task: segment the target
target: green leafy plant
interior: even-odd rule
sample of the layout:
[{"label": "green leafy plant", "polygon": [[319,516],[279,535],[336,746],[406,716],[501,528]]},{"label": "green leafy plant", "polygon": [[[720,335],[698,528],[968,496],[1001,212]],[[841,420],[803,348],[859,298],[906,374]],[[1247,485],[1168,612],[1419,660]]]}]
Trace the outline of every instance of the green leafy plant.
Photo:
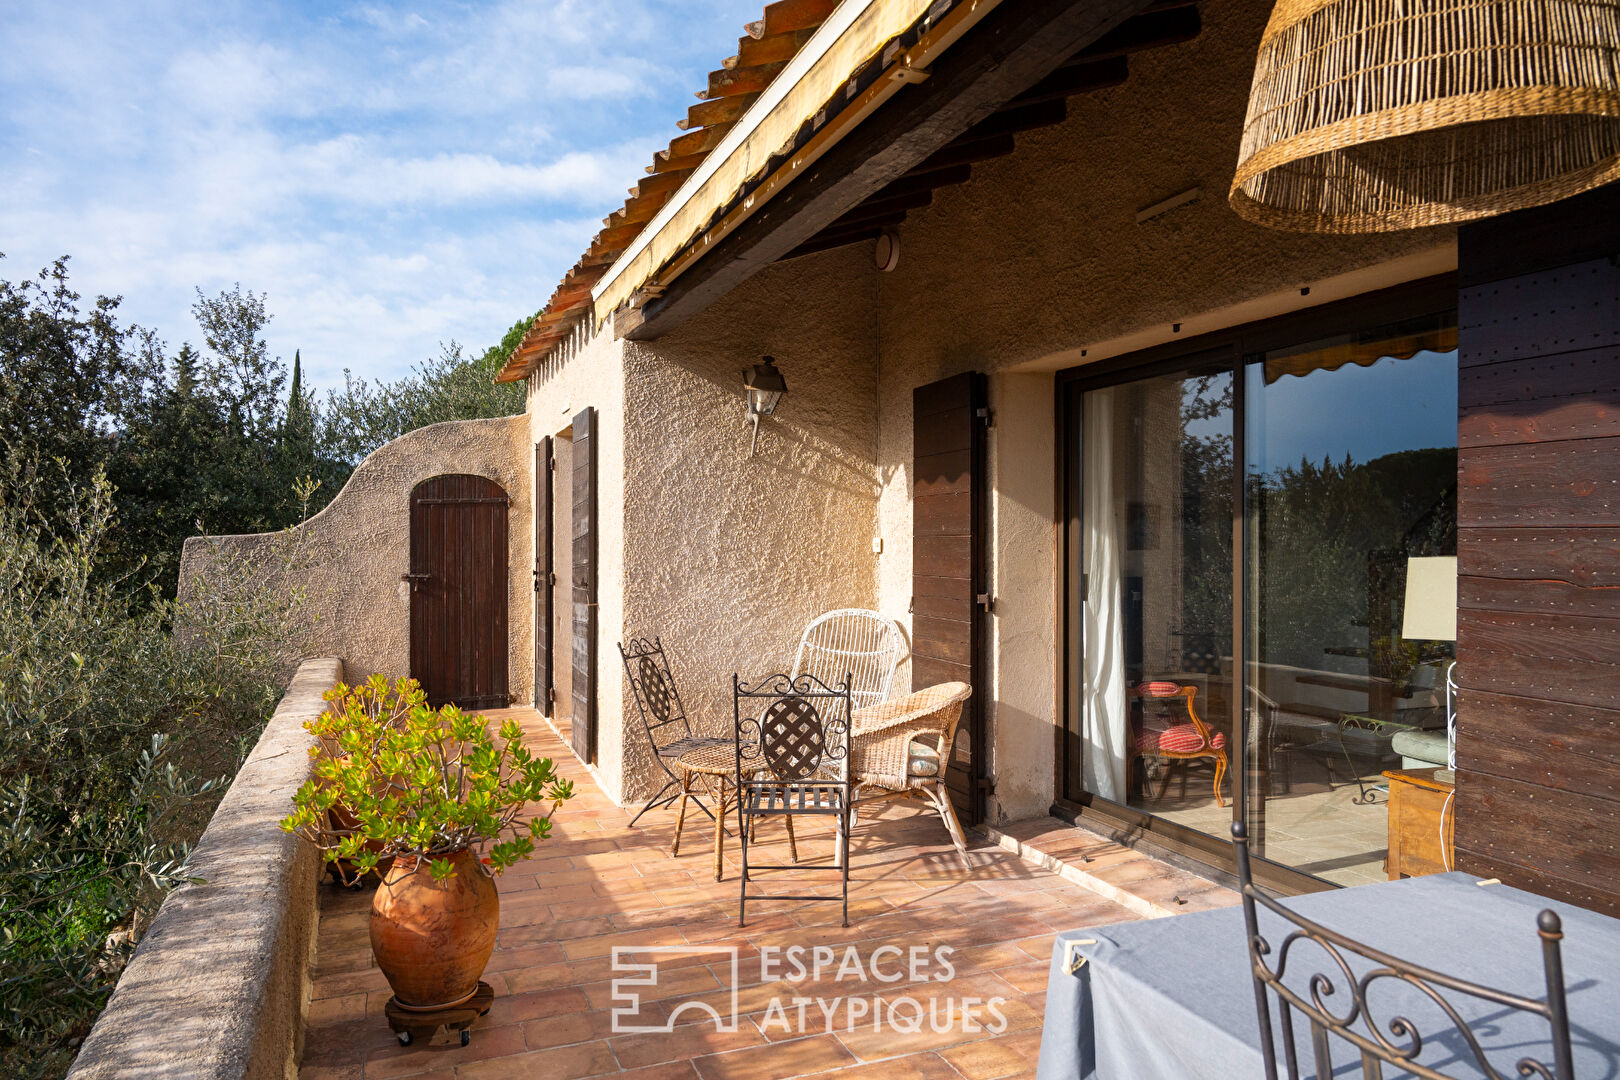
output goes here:
[{"label": "green leafy plant", "polygon": [[[295,812],[281,822],[282,828],[315,843],[327,861],[345,863],[361,874],[375,871],[385,859],[405,857],[427,859],[435,881],[455,875],[449,855],[479,844],[489,844],[485,861],[496,874],[533,854],[536,843],[550,836],[552,813],[573,794],[572,783],[558,774],[551,759],[535,757],[523,744],[520,724],[509,718],[494,732],[485,716],[469,714],[452,705],[431,709],[418,683],[404,678],[391,685],[383,675],[373,675],[363,686],[338,685],[324,695],[332,706],[304,726],[317,738],[315,775],[294,795]],[[533,804],[549,804],[537,811],[518,824]]]}]

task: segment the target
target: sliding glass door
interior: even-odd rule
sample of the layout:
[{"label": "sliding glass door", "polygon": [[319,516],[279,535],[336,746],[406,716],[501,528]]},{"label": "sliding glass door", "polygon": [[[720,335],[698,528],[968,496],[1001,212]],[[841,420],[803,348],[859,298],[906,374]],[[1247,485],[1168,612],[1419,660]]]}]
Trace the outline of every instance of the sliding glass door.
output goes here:
[{"label": "sliding glass door", "polygon": [[1408,636],[1403,601],[1410,561],[1456,555],[1456,377],[1455,316],[1450,310],[1393,319],[1381,308],[1376,316],[1331,323],[1235,332],[1206,351],[1068,383],[1065,400],[1069,605],[1064,796],[1143,823],[1189,847],[1218,853],[1234,819],[1246,820],[1258,854],[1303,874],[1340,885],[1380,879],[1387,841],[1385,770],[1445,764],[1444,670],[1452,644]]},{"label": "sliding glass door", "polygon": [[1427,747],[1427,767],[1445,763],[1444,671],[1453,651],[1450,642],[1406,639],[1403,603],[1410,559],[1456,555],[1457,435],[1457,362],[1454,319],[1447,313],[1257,353],[1245,365],[1245,631],[1254,759],[1248,816],[1260,855],[1339,885],[1384,880],[1388,786],[1381,773]]}]

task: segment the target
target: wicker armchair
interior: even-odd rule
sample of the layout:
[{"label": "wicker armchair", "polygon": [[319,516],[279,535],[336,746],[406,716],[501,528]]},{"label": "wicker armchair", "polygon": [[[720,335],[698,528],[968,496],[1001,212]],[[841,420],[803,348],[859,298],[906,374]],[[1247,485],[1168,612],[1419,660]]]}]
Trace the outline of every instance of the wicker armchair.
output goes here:
[{"label": "wicker armchair", "polygon": [[[972,694],[970,685],[960,682],[948,682],[923,689],[904,697],[855,710],[852,715],[851,776],[856,792],[855,806],[898,798],[918,798],[932,806],[940,815],[965,866],[971,867],[962,830],[945,787],[945,774],[964,703]],[[873,795],[862,794],[868,789],[878,789]]]}]

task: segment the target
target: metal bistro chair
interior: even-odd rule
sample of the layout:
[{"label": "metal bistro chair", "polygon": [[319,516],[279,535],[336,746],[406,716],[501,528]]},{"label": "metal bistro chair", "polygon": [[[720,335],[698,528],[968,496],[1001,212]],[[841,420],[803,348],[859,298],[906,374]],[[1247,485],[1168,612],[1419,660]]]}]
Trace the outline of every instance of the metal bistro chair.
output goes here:
[{"label": "metal bistro chair", "polygon": [[828,687],[841,678],[849,681],[853,706],[860,709],[889,700],[898,665],[910,654],[902,631],[896,622],[875,611],[863,609],[839,609],[822,614],[811,621],[802,633],[791,675],[809,674]]},{"label": "metal bistro chair", "polygon": [[[629,823],[632,827],[649,810],[670,805],[683,795],[681,779],[672,771],[670,763],[692,751],[710,747],[730,747],[732,740],[724,737],[697,735],[693,732],[674,682],[660,638],[631,638],[628,650],[622,641],[619,648],[649,743],[654,751],[654,759],[668,779],[659,792],[650,799]],[[695,794],[689,796],[711,820],[715,817]]]},{"label": "metal bistro chair", "polygon": [[[848,926],[848,885],[851,790],[849,771],[850,676],[835,688],[808,674],[775,674],[749,686],[734,676],[734,734],[738,822],[741,840],[739,926],[745,925],[747,899],[817,900],[830,898],[811,894],[748,895],[751,872],[761,869],[837,869],[842,879],[843,926]],[[775,816],[820,816],[833,818],[835,833],[834,866],[809,867],[783,864],[752,865],[748,853],[758,819]]]},{"label": "metal bistro chair", "polygon": [[[1470,982],[1412,964],[1358,942],[1303,917],[1256,887],[1252,881],[1246,829],[1240,821],[1232,825],[1266,1080],[1278,1080],[1277,1043],[1281,1041],[1288,1080],[1302,1077],[1292,1025],[1295,1010],[1309,1021],[1314,1077],[1334,1077],[1331,1045],[1334,1040],[1350,1043],[1360,1058],[1362,1077],[1380,1080],[1384,1063],[1419,1077],[1444,1080],[1451,1076],[1417,1060],[1430,1042],[1440,1047],[1438,1054],[1458,1058],[1472,1076],[1476,1067],[1485,1077],[1504,1077],[1509,1071],[1493,1067],[1475,1035],[1446,993],[1545,1018],[1550,1028],[1553,1064],[1523,1057],[1513,1063],[1513,1075],[1573,1080],[1572,1047],[1561,954],[1561,921],[1553,910],[1542,910],[1537,919],[1543,954],[1546,1000],[1538,1000]],[[1374,1018],[1369,997],[1369,987],[1386,982],[1411,988],[1412,996],[1442,1012],[1459,1038],[1427,1040],[1408,1017],[1398,1014]],[[1283,983],[1291,949],[1304,941],[1326,953],[1326,970]],[[1257,904],[1291,924],[1287,935],[1277,947],[1259,933]],[[1344,978],[1348,994],[1340,1012],[1331,1011],[1336,979]],[[1269,995],[1277,995],[1279,1032],[1274,1033]],[[1364,973],[1356,974],[1349,959],[1363,960]],[[1309,999],[1294,988],[1309,985]]]}]

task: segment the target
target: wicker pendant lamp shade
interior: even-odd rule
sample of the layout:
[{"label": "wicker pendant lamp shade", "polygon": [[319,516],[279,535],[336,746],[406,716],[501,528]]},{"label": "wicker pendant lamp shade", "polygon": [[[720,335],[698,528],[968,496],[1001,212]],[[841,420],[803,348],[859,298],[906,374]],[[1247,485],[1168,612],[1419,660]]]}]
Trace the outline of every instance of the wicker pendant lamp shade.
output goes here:
[{"label": "wicker pendant lamp shade", "polygon": [[1557,200],[1620,178],[1620,0],[1279,0],[1262,39],[1230,202],[1248,220],[1276,228],[1331,233],[1379,232],[1466,221]]}]

